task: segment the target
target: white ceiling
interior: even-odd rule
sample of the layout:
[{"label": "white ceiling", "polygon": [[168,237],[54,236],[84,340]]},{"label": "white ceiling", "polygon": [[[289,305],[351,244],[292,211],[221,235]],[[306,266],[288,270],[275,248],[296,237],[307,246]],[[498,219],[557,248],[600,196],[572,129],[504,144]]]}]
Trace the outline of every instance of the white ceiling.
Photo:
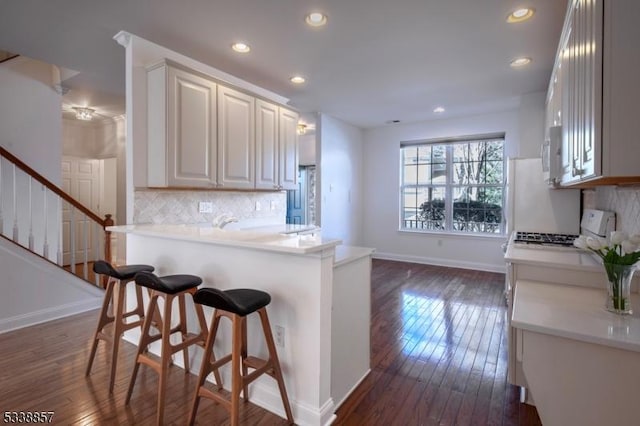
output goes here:
[{"label": "white ceiling", "polygon": [[[391,119],[411,122],[505,110],[518,105],[520,95],[546,90],[566,8],[567,0],[184,0],[0,0],[0,48],[81,72],[65,82],[79,98],[67,102],[86,103],[108,114],[124,113],[125,50],[111,38],[119,31],[124,30],[210,65],[291,99],[291,105],[303,112],[322,112],[364,128],[381,126]],[[520,6],[534,7],[537,12],[532,20],[519,24],[506,24],[508,12]],[[304,16],[314,9],[328,14],[328,24],[322,28],[310,28],[304,22]],[[508,63],[517,56],[530,56],[534,62],[524,69],[511,69]],[[240,55],[230,50],[231,42],[246,41],[253,48],[249,54]],[[307,83],[295,87],[287,80],[294,74],[305,75]],[[438,104],[447,108],[444,114],[436,115],[432,111]]]}]

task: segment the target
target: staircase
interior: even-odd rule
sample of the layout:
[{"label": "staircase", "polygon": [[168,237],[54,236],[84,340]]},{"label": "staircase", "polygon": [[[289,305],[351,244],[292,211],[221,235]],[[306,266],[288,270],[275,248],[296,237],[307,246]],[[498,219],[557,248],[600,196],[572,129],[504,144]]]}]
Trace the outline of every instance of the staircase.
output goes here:
[{"label": "staircase", "polygon": [[6,331],[97,307],[102,294],[102,283],[92,270],[93,261],[100,259],[111,261],[111,233],[105,229],[114,224],[109,213],[103,218],[84,206],[5,149],[0,146],[0,271],[0,333]]}]

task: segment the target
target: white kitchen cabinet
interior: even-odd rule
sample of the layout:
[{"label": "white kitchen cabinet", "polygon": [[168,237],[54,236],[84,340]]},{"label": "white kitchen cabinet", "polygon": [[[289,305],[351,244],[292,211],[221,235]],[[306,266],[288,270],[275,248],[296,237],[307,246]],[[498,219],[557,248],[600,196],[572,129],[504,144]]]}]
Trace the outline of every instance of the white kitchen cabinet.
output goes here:
[{"label": "white kitchen cabinet", "polygon": [[258,99],[256,101],[256,172],[255,187],[258,189],[278,189],[279,185],[279,154],[278,149],[279,131],[279,108],[277,105]]},{"label": "white kitchen cabinet", "polygon": [[218,186],[224,188],[254,188],[255,122],[255,98],[249,95],[227,87],[220,86],[218,92]]},{"label": "white kitchen cabinet", "polygon": [[[640,391],[640,320],[635,316],[624,317],[606,312],[603,307],[606,294],[603,288],[593,289],[575,286],[564,286],[532,281],[522,280],[518,282],[511,325],[521,332],[522,342],[518,355],[541,421],[545,425],[570,425],[593,426],[620,424],[638,424],[640,409],[637,404],[637,396]],[[636,306],[640,299],[635,293],[632,297],[632,305]]]},{"label": "white kitchen cabinet", "polygon": [[296,112],[280,107],[279,112],[279,181],[280,189],[286,189],[288,190],[297,189],[298,165],[298,152],[297,127],[299,116]]},{"label": "white kitchen cabinet", "polygon": [[256,100],[256,189],[296,189],[297,182],[298,154],[297,132],[298,114],[289,110],[261,100]]},{"label": "white kitchen cabinet", "polygon": [[168,61],[164,61],[147,69],[148,94],[148,187],[181,187],[235,189],[258,189],[279,190],[296,188],[298,163],[297,133],[298,113],[229,87]]},{"label": "white kitchen cabinet", "polygon": [[217,154],[216,149],[216,96],[217,84],[208,79],[174,66],[166,62],[162,62],[148,69],[147,77],[148,89],[148,187],[215,187],[216,183]]},{"label": "white kitchen cabinet", "polygon": [[[635,0],[570,0],[556,63],[556,70],[561,69],[561,117],[563,132],[561,185],[586,187],[595,185],[640,182],[640,165],[637,160],[640,156],[640,146],[637,142],[635,103],[640,96],[640,87],[636,83],[636,74],[640,64],[640,50],[633,47],[632,40],[640,38],[640,30],[634,17],[640,16],[640,3]],[[548,109],[547,118],[548,126],[550,113]]]}]

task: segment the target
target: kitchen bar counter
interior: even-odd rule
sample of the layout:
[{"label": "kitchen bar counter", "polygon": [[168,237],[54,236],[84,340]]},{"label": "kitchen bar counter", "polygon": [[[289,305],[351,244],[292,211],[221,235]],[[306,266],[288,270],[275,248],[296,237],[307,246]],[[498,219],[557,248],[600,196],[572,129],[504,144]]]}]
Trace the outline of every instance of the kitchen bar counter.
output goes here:
[{"label": "kitchen bar counter", "polygon": [[[332,248],[340,244],[341,240],[323,238],[320,232],[298,235],[290,234],[298,229],[308,230],[308,228],[295,228],[283,226],[262,227],[250,229],[234,230],[221,229],[210,226],[192,225],[167,225],[143,224],[141,225],[128,225],[107,227],[108,231],[119,233],[162,237],[168,239],[197,242],[202,243],[255,249],[276,252],[283,252],[295,254],[306,254],[320,252],[325,249]],[[273,232],[285,229],[287,233]]]},{"label": "kitchen bar counter", "polygon": [[[268,292],[272,296],[268,309],[271,327],[281,327],[282,338],[277,349],[295,421],[299,425],[325,426],[334,422],[337,406],[370,371],[370,277],[372,249],[338,246],[339,240],[322,238],[318,233],[307,235],[277,235],[269,230],[223,230],[200,226],[162,225],[139,225],[109,228],[115,232],[126,233],[126,259],[128,264],[150,264],[155,266],[157,275],[190,274],[203,278],[203,286],[221,289],[252,288]],[[251,402],[280,415],[284,415],[276,382],[269,377],[260,377],[250,386]],[[266,357],[266,349],[257,318],[248,317],[248,351],[251,356]],[[222,331],[214,347],[217,356],[222,356],[232,347],[226,324],[222,324]],[[202,351],[190,350],[192,370],[198,371]],[[124,335],[132,343],[138,343],[139,330],[133,328]],[[230,384],[229,368],[223,368],[221,372],[225,388]],[[197,327],[194,315],[188,315],[189,326]],[[184,365],[180,354],[176,354],[175,365]],[[150,349],[157,354],[158,346]]]}]

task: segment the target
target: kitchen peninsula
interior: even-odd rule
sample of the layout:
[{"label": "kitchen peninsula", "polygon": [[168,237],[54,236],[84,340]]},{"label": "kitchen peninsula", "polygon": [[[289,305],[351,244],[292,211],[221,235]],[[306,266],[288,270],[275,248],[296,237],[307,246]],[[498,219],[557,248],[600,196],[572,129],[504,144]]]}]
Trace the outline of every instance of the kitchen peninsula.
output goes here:
[{"label": "kitchen peninsula", "polygon": [[[252,288],[268,292],[272,298],[268,311],[278,346],[278,352],[296,424],[307,425],[328,425],[334,420],[336,408],[369,372],[370,346],[370,278],[372,249],[340,246],[340,240],[323,238],[320,231],[306,234],[281,234],[263,230],[229,230],[193,225],[128,225],[108,228],[113,232],[127,234],[127,264],[143,263],[154,265],[159,276],[184,273],[201,276],[204,285],[221,289]],[[271,411],[284,415],[276,383],[268,377],[258,379],[250,388],[251,401]],[[264,356],[267,349],[260,334],[258,320],[250,317],[248,321],[249,333],[249,355]],[[227,353],[230,347],[230,336],[225,324],[214,347],[217,357]],[[197,372],[202,354],[200,350],[192,350],[192,372]],[[139,331],[133,330],[125,336],[130,342],[137,343]],[[228,368],[221,370],[225,387],[229,387],[230,377]],[[189,318],[189,324],[197,324],[194,318]],[[175,362],[182,366],[182,360],[178,357]]]}]

